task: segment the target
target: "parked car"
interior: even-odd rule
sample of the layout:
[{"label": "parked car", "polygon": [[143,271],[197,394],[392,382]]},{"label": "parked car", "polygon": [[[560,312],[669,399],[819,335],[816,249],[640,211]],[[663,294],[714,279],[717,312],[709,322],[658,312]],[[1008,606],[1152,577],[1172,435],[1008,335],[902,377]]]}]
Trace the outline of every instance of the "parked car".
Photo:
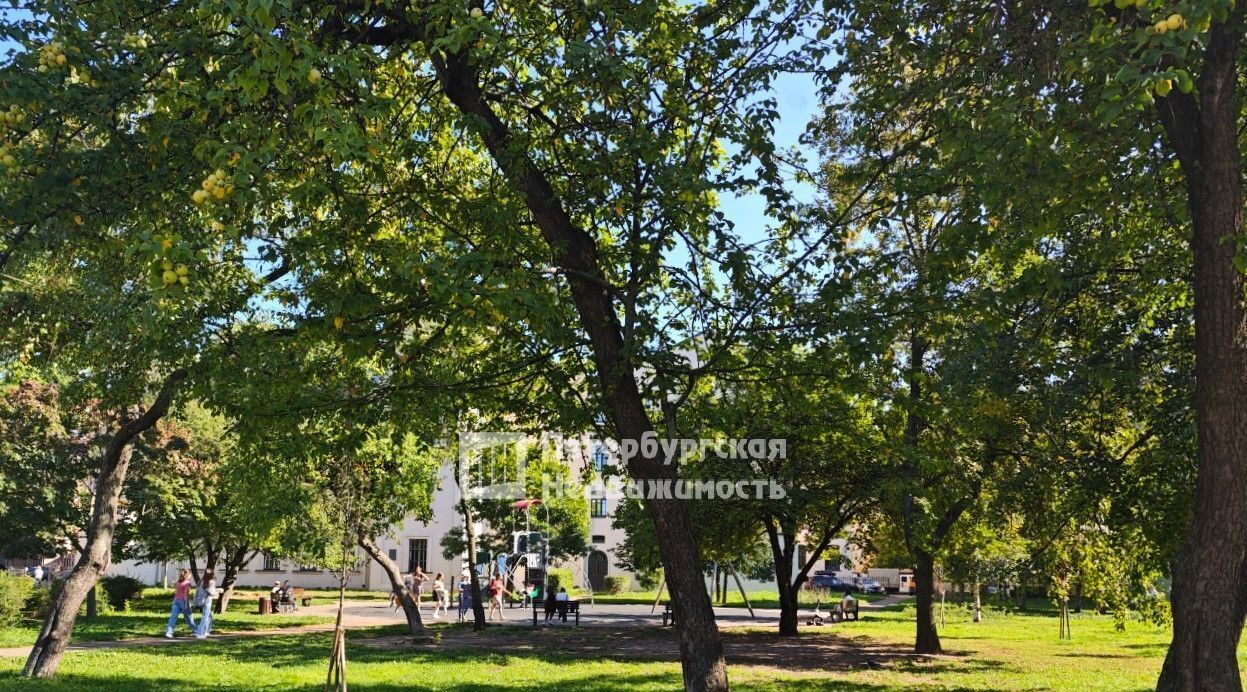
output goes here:
[{"label": "parked car", "polygon": [[871,577],[859,577],[856,581],[857,588],[861,593],[876,594],[881,594],[885,592],[884,586],[877,580]]},{"label": "parked car", "polygon": [[833,572],[826,570],[821,570],[815,572],[809,579],[809,587],[815,589],[828,589],[834,591],[842,591],[853,587],[852,585],[838,578]]}]

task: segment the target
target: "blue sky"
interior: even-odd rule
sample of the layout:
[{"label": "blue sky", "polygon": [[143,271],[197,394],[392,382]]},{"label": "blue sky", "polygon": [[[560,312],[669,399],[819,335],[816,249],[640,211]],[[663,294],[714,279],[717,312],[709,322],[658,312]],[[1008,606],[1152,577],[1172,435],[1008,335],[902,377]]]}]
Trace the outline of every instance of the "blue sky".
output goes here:
[{"label": "blue sky", "polygon": [[[815,80],[809,74],[786,74],[775,80],[774,95],[781,121],[776,125],[775,144],[777,148],[799,147],[799,139],[818,109],[819,102]],[[721,195],[720,207],[729,220],[735,223],[737,232],[748,242],[761,239],[769,222],[765,214],[765,204],[760,194]],[[808,202],[813,199],[816,190],[808,184],[794,184],[793,189],[801,201]]]}]

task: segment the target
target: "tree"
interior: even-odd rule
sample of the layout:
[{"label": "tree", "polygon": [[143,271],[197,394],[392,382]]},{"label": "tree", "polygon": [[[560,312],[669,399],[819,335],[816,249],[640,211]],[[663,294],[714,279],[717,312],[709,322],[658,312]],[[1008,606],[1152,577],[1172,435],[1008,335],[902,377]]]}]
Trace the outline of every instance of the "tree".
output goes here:
[{"label": "tree", "polygon": [[[704,438],[783,440],[785,452],[760,459],[732,459],[710,454],[688,463],[702,477],[717,480],[764,480],[782,489],[783,497],[721,498],[709,501],[706,514],[728,512],[763,535],[768,546],[780,600],[780,635],[797,635],[799,592],[833,540],[855,519],[874,496],[874,480],[868,466],[878,449],[871,399],[857,395],[838,380],[844,352],[756,341],[749,350],[738,353],[725,373],[702,383],[701,396],[692,399],[684,421]],[[733,542],[757,543],[756,534]]]},{"label": "tree", "polygon": [[253,511],[245,500],[250,468],[238,459],[237,440],[227,430],[227,420],[208,411],[199,402],[188,402],[176,416],[161,422],[155,427],[158,454],[152,454],[141,448],[135,456],[131,480],[125,492],[126,513],[132,518],[118,541],[124,553],[145,561],[188,560],[194,579],[199,580],[201,556],[204,560],[202,568],[222,575],[218,612],[226,611],[239,571],[263,550],[273,551],[279,544],[275,536],[278,527],[273,518]]},{"label": "tree", "polygon": [[[1243,414],[1232,402],[1242,398],[1247,366],[1240,345],[1246,327],[1240,245],[1224,239],[1241,235],[1242,195],[1238,136],[1241,104],[1237,96],[1242,9],[1238,4],[1214,2],[1170,6],[1155,2],[996,8],[967,4],[940,8],[959,20],[941,30],[924,7],[887,2],[844,9],[846,50],[861,98],[927,108],[925,120],[947,149],[964,152],[967,164],[995,160],[1034,167],[1024,205],[1037,219],[1054,220],[1072,199],[1083,201],[1104,191],[1100,181],[1123,175],[1142,188],[1169,169],[1156,160],[1176,161],[1182,171],[1189,216],[1190,275],[1194,293],[1196,387],[1193,397],[1199,444],[1194,516],[1174,572],[1174,639],[1158,685],[1163,689],[1240,689],[1235,653],[1247,610],[1241,590],[1228,586],[1242,582],[1244,548],[1247,544],[1244,489],[1232,479],[1243,475]],[[917,77],[904,92],[883,84],[903,67]],[[897,26],[915,28],[909,40],[895,41]],[[989,99],[967,98],[968,83]],[[1062,200],[1047,212],[1040,211],[1042,200]]]}]

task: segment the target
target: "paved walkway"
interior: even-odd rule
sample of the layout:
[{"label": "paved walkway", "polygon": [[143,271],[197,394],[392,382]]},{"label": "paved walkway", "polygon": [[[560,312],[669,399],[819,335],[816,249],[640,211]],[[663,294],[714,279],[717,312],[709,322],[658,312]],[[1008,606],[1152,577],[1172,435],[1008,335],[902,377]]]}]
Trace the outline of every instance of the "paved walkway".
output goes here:
[{"label": "paved walkway", "polygon": [[[602,603],[592,604],[582,599],[580,626],[585,627],[621,628],[652,627],[662,624],[662,606],[652,612],[652,605]],[[405,623],[402,612],[393,610],[385,601],[345,601],[343,615],[345,627],[354,629]],[[752,617],[746,608],[728,607],[715,607],[716,620],[721,627],[741,627],[746,626],[777,627],[780,614],[778,609],[755,609]],[[201,642],[183,631],[176,639],[168,639],[158,636],[108,641],[90,641],[71,644],[67,651],[172,645]],[[209,639],[220,639],[285,635],[332,631],[335,626],[331,623],[277,629],[233,632],[215,635]],[[531,626],[531,610],[516,607],[505,609],[506,623]],[[336,603],[301,608],[299,615],[336,616]],[[863,610],[883,608],[903,600],[904,596],[890,595],[879,601],[860,604]],[[0,657],[27,657],[31,647],[0,648]],[[447,621],[430,619],[431,607],[425,607],[425,623],[434,627]],[[572,622],[547,624],[540,620],[540,626],[555,628],[570,627]],[[449,621],[457,621],[457,612],[452,610]],[[803,617],[808,614],[809,608],[805,606],[801,612]]]}]

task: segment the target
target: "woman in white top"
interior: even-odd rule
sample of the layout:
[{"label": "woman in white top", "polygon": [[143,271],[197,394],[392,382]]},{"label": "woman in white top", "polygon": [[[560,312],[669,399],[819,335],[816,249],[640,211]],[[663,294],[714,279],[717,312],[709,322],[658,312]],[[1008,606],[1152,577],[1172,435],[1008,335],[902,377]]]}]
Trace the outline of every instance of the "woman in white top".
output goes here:
[{"label": "woman in white top", "polygon": [[199,639],[206,639],[210,633],[212,622],[212,610],[215,598],[220,592],[216,585],[213,572],[205,569],[199,584],[196,588],[194,600],[194,606],[201,609],[201,617],[195,637]]},{"label": "woman in white top", "polygon": [[441,615],[448,612],[448,595],[443,580],[443,574],[439,571],[434,577],[432,586],[435,599],[435,607],[433,613],[433,619],[440,619]]}]

